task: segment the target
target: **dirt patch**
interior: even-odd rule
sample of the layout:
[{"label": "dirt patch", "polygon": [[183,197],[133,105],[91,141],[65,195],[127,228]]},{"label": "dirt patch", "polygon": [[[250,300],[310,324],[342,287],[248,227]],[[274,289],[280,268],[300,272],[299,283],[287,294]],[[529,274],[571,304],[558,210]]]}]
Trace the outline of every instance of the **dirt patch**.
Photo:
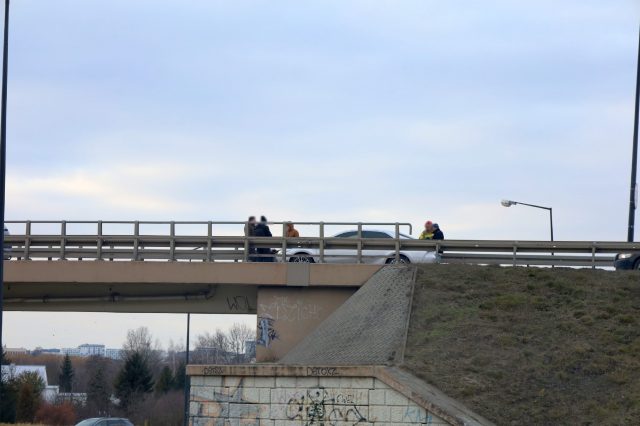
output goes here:
[{"label": "dirt patch", "polygon": [[428,265],[419,268],[415,292],[404,367],[485,417],[501,425],[640,425],[640,275],[636,272],[615,272],[587,270],[489,267],[453,265]]}]

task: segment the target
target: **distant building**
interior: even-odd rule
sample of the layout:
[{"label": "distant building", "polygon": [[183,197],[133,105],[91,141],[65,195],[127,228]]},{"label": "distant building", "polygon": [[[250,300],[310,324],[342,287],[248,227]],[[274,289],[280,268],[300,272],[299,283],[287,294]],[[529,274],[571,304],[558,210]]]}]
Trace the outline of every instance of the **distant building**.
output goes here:
[{"label": "distant building", "polygon": [[122,349],[108,348],[106,349],[105,350],[104,357],[109,358],[115,360],[121,360],[123,357],[123,351]]},{"label": "distant building", "polygon": [[65,402],[70,402],[77,405],[85,406],[87,401],[87,393],[58,393],[58,394],[54,403],[59,404]]},{"label": "distant building", "polygon": [[95,344],[83,344],[78,347],[80,350],[80,356],[105,356],[105,345]]},{"label": "distant building", "polygon": [[105,356],[105,345],[97,344],[83,344],[75,348],[65,348],[61,349],[62,354],[72,356],[88,357],[91,356]]},{"label": "distant building", "polygon": [[28,352],[30,351],[25,348],[11,348],[5,347],[4,350],[7,356],[16,355],[24,355],[30,353]]},{"label": "distant building", "polygon": [[63,348],[62,347],[61,352],[63,355],[76,356],[82,356],[79,348]]},{"label": "distant building", "polygon": [[83,357],[98,356],[108,358],[115,360],[119,360],[123,358],[123,353],[122,349],[112,348],[106,348],[105,345],[99,344],[83,344],[75,348],[64,348],[59,351],[63,354],[71,356]]},{"label": "distant building", "polygon": [[33,366],[19,365],[12,364],[10,365],[1,365],[1,373],[2,381],[10,380],[19,377],[22,373],[32,372],[36,373],[41,378],[45,385],[45,388],[42,395],[44,400],[51,403],[55,402],[59,392],[59,386],[49,386],[47,376],[46,367],[37,365]]},{"label": "distant building", "polygon": [[62,353],[60,349],[36,347],[35,349],[31,351],[31,354],[35,356],[42,354],[59,355],[63,354]]},{"label": "distant building", "polygon": [[255,360],[256,356],[256,341],[254,340],[250,340],[245,342],[245,356],[247,360],[248,361]]}]

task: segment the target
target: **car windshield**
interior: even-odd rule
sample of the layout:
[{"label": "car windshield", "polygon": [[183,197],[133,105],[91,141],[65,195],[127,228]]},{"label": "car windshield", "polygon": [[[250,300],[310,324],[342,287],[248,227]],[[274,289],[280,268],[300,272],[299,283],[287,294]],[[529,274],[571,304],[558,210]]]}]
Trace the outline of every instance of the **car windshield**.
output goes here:
[{"label": "car windshield", "polygon": [[357,231],[349,231],[347,232],[340,233],[336,235],[335,234],[335,238],[357,238]]},{"label": "car windshield", "polygon": [[96,418],[90,418],[92,419],[88,419],[81,421],[82,422],[76,424],[76,426],[90,426],[94,425],[97,420],[100,420]]}]

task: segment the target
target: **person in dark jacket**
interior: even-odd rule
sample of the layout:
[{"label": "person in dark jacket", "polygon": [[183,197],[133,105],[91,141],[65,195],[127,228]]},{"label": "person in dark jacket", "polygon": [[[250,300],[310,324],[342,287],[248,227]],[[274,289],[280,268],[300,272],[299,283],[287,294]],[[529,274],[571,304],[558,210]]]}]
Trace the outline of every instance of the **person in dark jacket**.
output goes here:
[{"label": "person in dark jacket", "polygon": [[[255,236],[256,220],[256,216],[250,216],[244,227],[244,231],[245,237],[251,237]],[[257,261],[255,255],[256,251],[252,244],[248,244],[248,260],[252,262]]]},{"label": "person in dark jacket", "polygon": [[[273,237],[269,227],[267,223],[267,218],[261,215],[260,222],[255,226],[254,233],[256,237]],[[265,256],[272,254],[272,250],[269,248],[257,248],[257,254],[261,256],[256,259],[259,262],[273,262],[274,258],[271,256]]]},{"label": "person in dark jacket", "polygon": [[433,235],[432,239],[435,240],[442,240],[444,239],[444,235],[442,231],[437,223],[434,223],[433,226],[434,232],[433,230]]}]

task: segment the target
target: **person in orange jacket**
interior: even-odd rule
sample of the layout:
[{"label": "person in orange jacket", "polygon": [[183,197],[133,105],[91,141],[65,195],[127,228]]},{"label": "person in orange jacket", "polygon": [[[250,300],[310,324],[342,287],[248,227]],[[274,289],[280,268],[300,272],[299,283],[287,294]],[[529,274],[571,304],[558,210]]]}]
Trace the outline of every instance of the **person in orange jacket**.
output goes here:
[{"label": "person in orange jacket", "polygon": [[296,230],[293,223],[287,223],[287,227],[286,236],[288,238],[297,238],[300,236],[298,230]]}]

